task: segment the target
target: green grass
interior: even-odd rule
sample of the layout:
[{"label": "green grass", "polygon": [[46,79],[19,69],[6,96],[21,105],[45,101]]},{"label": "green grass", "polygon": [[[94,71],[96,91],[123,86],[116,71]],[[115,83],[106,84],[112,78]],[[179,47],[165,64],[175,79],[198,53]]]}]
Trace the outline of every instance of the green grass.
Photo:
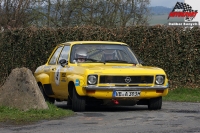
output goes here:
[{"label": "green grass", "polygon": [[44,120],[57,119],[69,116],[71,116],[75,113],[73,111],[56,107],[55,105],[51,104],[48,103],[49,109],[43,110],[38,110],[34,109],[27,111],[22,111],[17,109],[6,107],[0,107],[0,121],[1,123],[14,124],[18,124],[16,125],[23,124],[29,124],[40,121],[40,120]]},{"label": "green grass", "polygon": [[185,102],[200,102],[200,88],[193,89],[185,88],[176,88],[178,89],[170,90],[169,91],[169,92],[167,96],[163,97],[163,100],[166,101],[170,101]]}]

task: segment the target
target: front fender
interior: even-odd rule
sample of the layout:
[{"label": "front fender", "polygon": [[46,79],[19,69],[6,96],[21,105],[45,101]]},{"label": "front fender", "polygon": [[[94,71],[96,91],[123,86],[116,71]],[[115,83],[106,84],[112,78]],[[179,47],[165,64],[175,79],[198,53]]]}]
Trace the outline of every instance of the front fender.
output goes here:
[{"label": "front fender", "polygon": [[85,85],[84,78],[83,76],[79,75],[70,75],[66,77],[68,78],[68,84],[69,82],[73,82],[75,86],[77,93],[81,96],[82,96],[86,95],[86,91],[83,86]]},{"label": "front fender", "polygon": [[49,75],[47,74],[43,73],[41,74],[40,74],[36,76],[36,80],[37,82],[41,82],[43,85],[46,84],[50,84]]}]

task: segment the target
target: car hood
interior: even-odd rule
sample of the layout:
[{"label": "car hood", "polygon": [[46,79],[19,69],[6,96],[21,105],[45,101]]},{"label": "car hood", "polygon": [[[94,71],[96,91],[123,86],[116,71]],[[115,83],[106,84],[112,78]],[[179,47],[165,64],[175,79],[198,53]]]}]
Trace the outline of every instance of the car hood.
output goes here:
[{"label": "car hood", "polygon": [[109,74],[116,74],[114,75],[119,74],[124,74],[128,75],[132,74],[136,75],[134,74],[165,74],[164,70],[160,68],[156,67],[150,67],[138,65],[134,66],[133,65],[131,66],[123,66],[125,65],[119,66],[121,65],[117,66],[109,66],[105,65],[103,66],[83,66],[88,72],[89,73]]}]

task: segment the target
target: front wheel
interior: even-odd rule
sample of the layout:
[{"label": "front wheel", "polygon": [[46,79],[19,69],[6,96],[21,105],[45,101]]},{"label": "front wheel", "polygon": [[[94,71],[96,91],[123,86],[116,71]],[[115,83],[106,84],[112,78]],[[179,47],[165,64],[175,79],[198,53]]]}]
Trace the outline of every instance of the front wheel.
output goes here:
[{"label": "front wheel", "polygon": [[85,110],[85,97],[81,96],[79,96],[75,88],[76,87],[73,87],[73,91],[72,104],[72,110],[76,112],[86,111]]},{"label": "front wheel", "polygon": [[148,109],[151,110],[156,110],[161,109],[162,105],[162,97],[159,97],[155,98],[149,99],[148,105]]}]

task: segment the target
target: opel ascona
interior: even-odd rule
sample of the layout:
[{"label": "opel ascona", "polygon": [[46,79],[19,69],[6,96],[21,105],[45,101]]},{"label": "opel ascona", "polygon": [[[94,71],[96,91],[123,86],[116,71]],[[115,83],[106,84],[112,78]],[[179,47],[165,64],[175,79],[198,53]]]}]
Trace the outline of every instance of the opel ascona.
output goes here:
[{"label": "opel ascona", "polygon": [[46,101],[53,103],[55,100],[60,101],[68,101],[68,104],[71,105],[73,111],[84,111],[87,105],[113,105],[111,104],[127,105],[147,105],[148,109],[153,110],[161,109],[162,105],[162,97],[167,95],[169,89],[167,76],[164,70],[158,67],[144,66],[131,49],[126,43],[107,41],[73,41],[71,42],[67,42],[57,45],[51,54],[46,64],[38,67],[35,72],[34,75],[44,97]]}]

